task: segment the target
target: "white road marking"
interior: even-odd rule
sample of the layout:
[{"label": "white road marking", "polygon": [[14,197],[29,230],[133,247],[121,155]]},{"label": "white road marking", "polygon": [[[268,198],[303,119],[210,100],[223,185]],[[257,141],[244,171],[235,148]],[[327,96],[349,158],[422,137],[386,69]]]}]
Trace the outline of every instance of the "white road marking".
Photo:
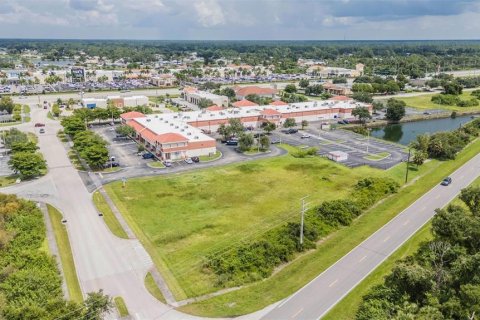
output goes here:
[{"label": "white road marking", "polygon": [[300,309],[291,317],[292,319],[299,315],[303,310],[303,308]]},{"label": "white road marking", "polygon": [[388,236],[382,241],[384,242],[388,241],[390,238],[390,236]]},{"label": "white road marking", "polygon": [[358,261],[361,262],[364,260],[366,260],[364,259],[368,256],[365,256],[363,257]]},{"label": "white road marking", "polygon": [[411,221],[409,219],[407,220],[403,223],[404,227],[406,225]]},{"label": "white road marking", "polygon": [[103,178],[103,177],[102,173],[99,173],[100,178],[104,179]]},{"label": "white road marking", "polygon": [[329,286],[330,287],[334,286],[338,281],[338,279],[336,279],[336,280],[332,282]]}]

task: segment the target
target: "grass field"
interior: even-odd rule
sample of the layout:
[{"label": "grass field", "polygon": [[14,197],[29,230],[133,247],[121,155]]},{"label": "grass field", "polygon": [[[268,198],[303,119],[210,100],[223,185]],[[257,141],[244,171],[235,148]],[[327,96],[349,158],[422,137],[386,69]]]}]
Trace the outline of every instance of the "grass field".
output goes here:
[{"label": "grass field", "polygon": [[[431,97],[441,93],[435,93],[433,94],[428,94],[417,96],[412,97],[398,98],[398,100],[404,100],[408,107],[413,107],[419,109],[440,109],[452,111],[465,111],[463,112],[472,111],[480,111],[480,106],[470,107],[460,107],[453,105],[454,106],[441,105],[431,102]],[[467,100],[472,98],[470,91],[464,91],[459,97],[463,100]]]},{"label": "grass field", "polygon": [[114,298],[114,302],[119,313],[120,317],[124,317],[129,316],[129,313],[125,303],[122,297],[118,296]]},{"label": "grass field", "polygon": [[48,211],[55,237],[56,242],[58,247],[61,260],[69,294],[71,300],[80,303],[84,302],[80,286],[78,280],[75,267],[67,231],[65,225],[61,224],[62,214],[57,209],[52,206],[47,204]]},{"label": "grass field", "polygon": [[166,304],[166,301],[162,293],[155,282],[150,272],[146,275],[144,282],[146,287],[150,294],[158,300],[165,304]]},{"label": "grass field", "polygon": [[[394,217],[436,184],[446,175],[452,172],[474,156],[480,151],[480,140],[476,140],[459,154],[456,161],[441,162],[435,161],[430,161],[421,166],[418,171],[411,172],[409,180],[420,177],[416,182],[410,183],[394,195],[383,201],[353,222],[350,227],[343,228],[332,234],[317,246],[317,250],[312,251],[308,254],[302,256],[269,278],[238,290],[178,308],[184,312],[204,316],[218,317],[223,316],[236,316],[256,311],[265,307],[270,304],[285,298],[302,287],[312,279],[337,261],[362,241]],[[387,171],[390,176],[402,179],[405,173],[405,164],[401,164]]]},{"label": "grass field", "polygon": [[201,162],[213,161],[218,159],[221,158],[222,154],[221,152],[217,150],[216,153],[210,156],[200,156],[199,158]]},{"label": "grass field", "polygon": [[287,155],[281,157],[219,167],[178,175],[137,179],[131,179],[124,190],[118,182],[104,186],[134,231],[143,243],[169,284],[177,299],[195,296],[218,290],[214,285],[215,277],[201,271],[201,265],[204,257],[209,254],[222,252],[243,240],[250,240],[275,226],[297,217],[301,198],[309,194],[312,205],[327,199],[340,198],[346,195],[359,178],[367,176],[378,176],[384,174],[381,170],[364,167],[351,169],[319,157],[299,159]]},{"label": "grass field", "polygon": [[150,167],[155,168],[165,168],[165,165],[160,161],[151,161],[153,162],[149,162],[146,164]]},{"label": "grass field", "polygon": [[0,187],[4,187],[15,183],[18,178],[18,176],[16,175],[11,175],[9,176],[4,176],[0,177]]},{"label": "grass field", "polygon": [[102,195],[99,191],[95,191],[93,195],[93,201],[98,211],[103,214],[103,218],[106,224],[109,228],[111,232],[119,238],[128,239],[128,236],[121,225]]}]

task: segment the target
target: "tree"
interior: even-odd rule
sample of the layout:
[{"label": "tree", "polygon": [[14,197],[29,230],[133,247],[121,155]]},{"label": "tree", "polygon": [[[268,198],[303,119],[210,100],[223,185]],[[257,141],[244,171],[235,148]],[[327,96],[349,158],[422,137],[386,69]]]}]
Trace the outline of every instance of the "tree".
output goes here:
[{"label": "tree", "polygon": [[387,102],[386,119],[393,122],[397,122],[402,119],[405,115],[405,108],[406,104],[404,101],[395,99],[394,98],[390,98]]},{"label": "tree", "polygon": [[101,167],[109,160],[109,156],[108,151],[105,145],[95,144],[94,144],[87,147],[83,150],[82,150],[80,154],[83,159],[87,162],[90,167],[100,168]]},{"label": "tree", "polygon": [[307,120],[302,120],[301,123],[301,127],[303,131],[306,127],[308,127],[309,124]]},{"label": "tree", "polygon": [[467,206],[470,210],[475,216],[480,217],[480,187],[476,186],[472,186],[461,190],[460,196],[459,197]]},{"label": "tree", "polygon": [[230,118],[228,123],[230,128],[231,134],[238,136],[244,132],[244,127],[239,118]]},{"label": "tree", "polygon": [[6,111],[10,114],[11,114],[14,108],[14,104],[12,98],[9,96],[2,96],[0,100],[0,110],[3,111],[5,110]]},{"label": "tree", "polygon": [[352,98],[357,101],[367,103],[372,103],[373,101],[373,99],[372,94],[371,94],[367,92],[356,92],[352,94]]},{"label": "tree", "polygon": [[52,108],[52,112],[53,116],[58,117],[59,117],[62,111],[59,107],[59,105],[57,104],[53,104]]},{"label": "tree", "polygon": [[299,86],[304,89],[308,87],[309,85],[309,80],[307,79],[301,79],[299,82]]},{"label": "tree", "polygon": [[261,126],[262,129],[268,134],[269,134],[276,129],[276,124],[271,122],[263,122]]},{"label": "tree", "polygon": [[37,153],[25,152],[17,152],[12,155],[8,163],[10,167],[14,172],[19,173],[22,178],[31,178],[40,175],[42,170],[46,169],[46,162],[41,155]]},{"label": "tree", "polygon": [[337,78],[333,78],[332,83],[335,84],[345,84],[347,83],[347,79],[344,77],[335,77]]},{"label": "tree", "polygon": [[412,161],[417,167],[423,164],[427,158],[428,156],[426,152],[422,151],[415,151],[413,158],[413,161]]},{"label": "tree", "polygon": [[66,117],[61,120],[61,123],[64,128],[64,132],[69,135],[73,137],[74,136],[79,132],[84,131],[86,130],[86,126],[85,121],[80,118],[76,116],[68,116],[70,117]]},{"label": "tree", "polygon": [[447,82],[443,84],[444,94],[458,95],[462,94],[463,88],[463,86],[457,82],[455,81],[450,81],[452,82]]},{"label": "tree", "polygon": [[287,118],[284,123],[284,125],[283,123],[284,128],[288,128],[295,127],[297,125],[295,119],[293,118]]},{"label": "tree", "polygon": [[132,136],[135,132],[135,130],[131,127],[127,125],[122,125],[120,126],[119,126],[115,129],[116,133],[121,135],[128,136]]},{"label": "tree", "polygon": [[20,141],[18,142],[13,142],[11,145],[11,151],[12,153],[23,152],[27,152],[32,153],[36,152],[38,148],[36,144],[34,142],[30,141]]},{"label": "tree", "polygon": [[238,141],[238,144],[239,150],[243,152],[246,151],[250,150],[254,143],[254,138],[252,134],[248,134],[242,133]]},{"label": "tree", "polygon": [[85,300],[85,304],[86,310],[84,318],[86,320],[99,320],[103,319],[103,315],[111,311],[114,305],[110,296],[104,294],[102,288],[97,292],[92,292],[87,294],[87,299]]},{"label": "tree", "polygon": [[383,103],[379,101],[373,101],[372,105],[374,113],[375,112],[377,112],[383,110],[385,107]]},{"label": "tree", "polygon": [[209,108],[208,107],[213,105],[214,104],[212,100],[204,98],[201,98],[198,104],[198,107],[201,109]]},{"label": "tree", "polygon": [[269,137],[265,135],[261,135],[258,140],[259,146],[260,144],[260,149],[264,150],[268,150],[268,149],[270,145],[270,141]]},{"label": "tree", "polygon": [[318,95],[322,94],[324,90],[323,86],[319,84],[315,84],[315,85],[308,86],[305,90],[305,94],[308,95]]},{"label": "tree", "polygon": [[295,84],[288,84],[284,89],[285,92],[288,93],[295,93],[297,92],[297,88],[296,88]]},{"label": "tree", "polygon": [[365,123],[367,119],[371,119],[372,117],[368,108],[366,107],[357,107],[352,111],[352,115],[356,117],[363,123]]},{"label": "tree", "polygon": [[360,92],[373,93],[374,91],[372,85],[368,83],[354,83],[352,86],[352,91],[355,92]]},{"label": "tree", "polygon": [[226,125],[222,123],[219,127],[217,131],[223,138],[224,141],[228,140],[232,134],[231,127]]}]

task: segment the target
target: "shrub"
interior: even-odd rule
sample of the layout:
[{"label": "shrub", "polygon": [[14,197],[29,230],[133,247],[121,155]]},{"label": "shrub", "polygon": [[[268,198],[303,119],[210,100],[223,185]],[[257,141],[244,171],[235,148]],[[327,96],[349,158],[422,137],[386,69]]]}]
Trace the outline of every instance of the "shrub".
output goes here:
[{"label": "shrub", "polygon": [[457,106],[462,107],[469,107],[478,106],[479,104],[478,100],[475,98],[471,98],[473,99],[465,100],[461,100],[457,102]]},{"label": "shrub", "polygon": [[457,96],[449,94],[439,94],[437,95],[433,95],[431,99],[431,102],[436,104],[443,105],[455,105],[460,102],[460,100]]}]

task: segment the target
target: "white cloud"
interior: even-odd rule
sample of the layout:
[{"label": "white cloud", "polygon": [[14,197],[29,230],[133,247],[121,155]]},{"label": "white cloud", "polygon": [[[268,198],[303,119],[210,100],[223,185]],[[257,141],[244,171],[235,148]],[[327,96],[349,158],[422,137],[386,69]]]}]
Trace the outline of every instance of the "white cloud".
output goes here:
[{"label": "white cloud", "polygon": [[198,17],[198,22],[204,27],[211,27],[225,24],[225,17],[222,8],[216,0],[198,0],[194,2],[194,7]]}]

